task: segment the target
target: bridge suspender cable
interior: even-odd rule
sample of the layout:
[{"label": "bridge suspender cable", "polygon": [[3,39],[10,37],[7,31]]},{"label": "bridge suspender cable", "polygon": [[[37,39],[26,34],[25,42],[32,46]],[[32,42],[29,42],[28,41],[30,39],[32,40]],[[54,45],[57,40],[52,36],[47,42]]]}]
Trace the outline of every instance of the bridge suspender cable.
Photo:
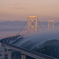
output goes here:
[{"label": "bridge suspender cable", "polygon": [[23,27],[17,35],[21,33],[21,32],[25,26],[28,20],[27,18],[27,20]]},{"label": "bridge suspender cable", "polygon": [[[22,30],[23,30],[26,25],[28,21],[28,18],[27,20],[23,27],[17,35],[19,34],[19,36]],[[41,26],[40,25],[39,21],[37,20],[38,23],[41,30],[43,30]],[[22,35],[28,34],[30,30],[26,33]],[[37,28],[37,30],[38,30],[38,29]]]},{"label": "bridge suspender cable", "polygon": [[41,26],[40,27],[40,22],[39,22],[37,17],[37,21],[39,25],[41,30],[43,30]]}]

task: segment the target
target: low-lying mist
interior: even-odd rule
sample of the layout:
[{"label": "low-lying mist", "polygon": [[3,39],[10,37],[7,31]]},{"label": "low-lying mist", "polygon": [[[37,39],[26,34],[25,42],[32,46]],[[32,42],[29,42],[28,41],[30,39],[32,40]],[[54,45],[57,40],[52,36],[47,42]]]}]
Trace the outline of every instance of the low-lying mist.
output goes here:
[{"label": "low-lying mist", "polygon": [[52,29],[50,30],[43,30],[40,32],[35,34],[29,35],[28,35],[24,37],[26,39],[23,41],[28,41],[29,40],[35,43],[37,44],[32,47],[33,48],[34,47],[42,44],[49,40],[54,40],[55,39],[59,40],[59,28],[58,30],[56,29]]},{"label": "low-lying mist", "polygon": [[32,44],[33,46],[30,47],[30,49],[34,49],[33,48],[38,46],[41,45],[47,41],[57,39],[55,40],[59,40],[59,30],[55,29],[50,29],[52,30],[43,30],[35,34],[28,34],[23,36],[24,38],[20,40],[20,39],[19,37],[18,41],[15,42],[14,45],[19,46],[23,47],[21,46],[25,47],[23,46],[28,46]]}]

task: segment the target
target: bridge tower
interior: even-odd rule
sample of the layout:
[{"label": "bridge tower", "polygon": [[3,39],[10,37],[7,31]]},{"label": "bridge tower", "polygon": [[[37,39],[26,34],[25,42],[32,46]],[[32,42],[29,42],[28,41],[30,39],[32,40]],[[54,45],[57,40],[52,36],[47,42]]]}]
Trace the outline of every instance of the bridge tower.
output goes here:
[{"label": "bridge tower", "polygon": [[49,20],[48,23],[48,29],[54,29],[54,20]]},{"label": "bridge tower", "polygon": [[29,16],[28,21],[28,32],[30,33],[31,30],[35,30],[33,31],[37,32],[37,16]]}]

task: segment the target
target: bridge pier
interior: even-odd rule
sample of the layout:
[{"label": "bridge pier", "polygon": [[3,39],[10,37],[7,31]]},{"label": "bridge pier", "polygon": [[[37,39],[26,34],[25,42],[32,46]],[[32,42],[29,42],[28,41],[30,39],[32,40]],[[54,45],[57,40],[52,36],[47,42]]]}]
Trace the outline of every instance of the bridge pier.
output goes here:
[{"label": "bridge pier", "polygon": [[21,54],[21,59],[26,59],[26,55],[25,54]]},{"label": "bridge pier", "polygon": [[13,50],[9,49],[8,50],[8,59],[11,59],[11,51]]},{"label": "bridge pier", "polygon": [[5,47],[2,43],[2,58],[4,59],[5,55]]}]

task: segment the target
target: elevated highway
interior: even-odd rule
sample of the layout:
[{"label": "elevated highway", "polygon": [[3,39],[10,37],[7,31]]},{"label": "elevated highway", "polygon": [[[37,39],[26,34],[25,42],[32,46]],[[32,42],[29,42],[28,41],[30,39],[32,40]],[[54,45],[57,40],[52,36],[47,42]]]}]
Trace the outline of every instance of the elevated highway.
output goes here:
[{"label": "elevated highway", "polygon": [[[11,39],[11,40],[8,38],[4,39],[0,40],[0,41],[2,45],[2,49],[3,47],[2,52],[2,58],[0,59],[4,59],[4,49],[7,48],[8,52],[8,59],[11,59],[11,51],[13,50],[17,51],[21,53],[21,59],[26,59],[26,55],[32,57],[36,59],[56,59],[56,58],[46,55],[32,51],[21,47],[18,47],[10,43],[12,41],[17,40],[15,39]],[[15,36],[17,38],[20,36]]]}]

